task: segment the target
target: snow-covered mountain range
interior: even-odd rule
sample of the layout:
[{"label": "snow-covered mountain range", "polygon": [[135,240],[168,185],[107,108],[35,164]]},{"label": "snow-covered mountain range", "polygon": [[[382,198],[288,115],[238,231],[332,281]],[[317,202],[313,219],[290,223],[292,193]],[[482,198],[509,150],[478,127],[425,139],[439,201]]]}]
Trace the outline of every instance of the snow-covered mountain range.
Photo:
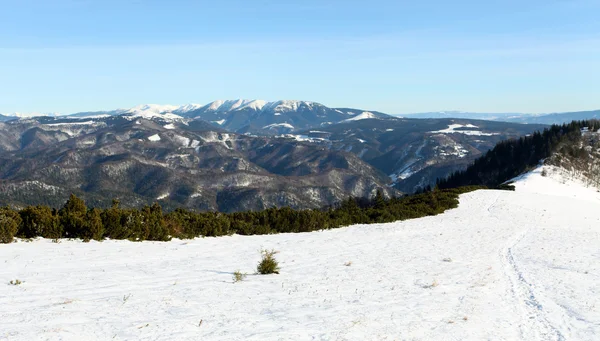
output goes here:
[{"label": "snow-covered mountain range", "polygon": [[143,118],[147,119],[158,118],[175,121],[192,120],[203,120],[211,123],[216,126],[233,132],[248,133],[254,133],[268,135],[284,133],[338,123],[342,121],[390,117],[380,112],[352,109],[330,108],[319,103],[309,101],[289,100],[280,100],[271,102],[260,100],[236,99],[238,100],[217,100],[204,105],[197,104],[175,105],[146,104],[127,109],[120,109],[92,112],[82,112],[65,115],[55,114],[49,115],[36,113],[31,115],[17,114],[0,115],[0,121],[6,121],[18,118],[44,116],[71,118],[99,118],[113,116],[123,116],[133,118]]}]

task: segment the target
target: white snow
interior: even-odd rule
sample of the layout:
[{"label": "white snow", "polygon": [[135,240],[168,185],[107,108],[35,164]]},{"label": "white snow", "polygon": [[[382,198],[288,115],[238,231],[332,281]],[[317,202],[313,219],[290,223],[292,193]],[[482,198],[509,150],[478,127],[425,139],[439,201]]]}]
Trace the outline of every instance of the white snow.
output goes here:
[{"label": "white snow", "polygon": [[270,102],[265,104],[262,109],[264,111],[283,112],[294,111],[298,110],[301,105],[304,105],[311,108],[314,102],[301,101],[295,100],[278,100],[280,101]]},{"label": "white snow", "polygon": [[447,134],[452,133],[459,133],[467,135],[482,136],[488,136],[499,135],[499,133],[485,133],[481,131],[473,130],[457,130],[455,129],[464,128],[478,128],[478,127],[471,124],[464,125],[460,124],[449,124],[448,128],[436,131],[432,131],[429,133],[443,133]]},{"label": "white snow", "polygon": [[168,124],[163,127],[166,129],[167,129],[171,130],[177,128],[172,124]]},{"label": "white snow", "polygon": [[178,106],[172,105],[147,104],[146,104],[142,105],[139,105],[129,109],[126,113],[142,116],[151,115],[156,115],[167,112],[172,112],[178,108]]},{"label": "white snow", "polygon": [[[534,170],[519,177],[514,184],[516,188],[519,192],[524,192],[537,194],[566,196],[575,199],[597,201],[600,205],[600,191],[596,188],[589,186],[580,178],[561,168],[552,166],[545,165],[538,167]],[[541,175],[544,170],[545,176]]]},{"label": "white snow", "polygon": [[[88,115],[79,115],[75,117],[80,118],[85,118],[92,119],[105,118],[110,117],[115,115],[107,114],[90,114]],[[69,116],[71,115],[67,115],[65,116]]]},{"label": "white snow", "polygon": [[263,129],[279,128],[283,128],[294,129],[294,128],[295,127],[288,123],[275,123],[263,127]]},{"label": "white snow", "polygon": [[216,121],[212,121],[212,123],[217,123],[215,124],[223,125],[223,122],[224,124],[226,120],[224,119]]},{"label": "white snow", "polygon": [[154,142],[160,141],[161,139],[159,135],[158,134],[154,134],[154,135],[148,137],[148,140]]},{"label": "white snow", "polygon": [[199,109],[203,107],[203,105],[192,103],[184,105],[183,105],[174,110],[173,111],[173,112],[178,113],[185,113]]},{"label": "white snow", "polygon": [[184,147],[188,147],[189,146],[191,141],[189,138],[178,135],[174,135],[173,138],[173,140],[180,144]]},{"label": "white snow", "polygon": [[263,109],[263,108],[267,103],[266,101],[262,100],[252,100],[238,109],[241,110],[247,108],[258,111]]},{"label": "white snow", "polygon": [[453,143],[446,143],[442,145],[436,146],[434,147],[434,151],[440,156],[457,156],[458,158],[462,158],[466,157],[469,153],[469,151],[461,145],[457,143],[451,142]]},{"label": "white snow", "polygon": [[403,180],[410,177],[415,174],[418,170],[421,170],[419,168],[415,169],[412,167],[416,161],[411,163],[411,164],[404,168],[399,172],[389,175],[389,176],[394,184],[395,183],[399,180]]},{"label": "white snow", "polygon": [[156,200],[160,200],[164,199],[168,197],[170,193],[166,192],[168,193],[165,193],[157,197]]},{"label": "white snow", "polygon": [[232,111],[236,110],[240,110],[247,107],[256,110],[261,110],[265,103],[265,101],[257,100],[252,100],[238,99],[236,100],[218,100],[210,103],[205,106],[207,107],[206,111],[218,113]]},{"label": "white snow", "polygon": [[45,124],[48,126],[60,126],[77,125],[87,125],[94,124],[97,122],[91,121],[80,122],[76,121],[77,122],[69,122],[55,123]]},{"label": "white snow", "polygon": [[210,131],[212,132],[208,132],[203,136],[201,138],[204,142],[209,143],[216,143],[223,144],[225,148],[229,149],[233,149],[226,143],[229,141],[234,141],[235,139],[235,135],[231,135],[226,133],[220,133],[214,132]]},{"label": "white snow", "polygon": [[362,113],[351,118],[343,120],[343,121],[340,122],[345,122],[361,120],[366,119],[377,118],[373,113],[369,112],[362,112]]},{"label": "white snow", "polygon": [[[534,172],[517,180],[517,192],[484,190],[461,195],[460,207],[437,216],[386,224],[362,225],[310,233],[255,236],[233,236],[164,242],[94,241],[87,243],[66,240],[56,243],[43,239],[0,246],[0,339],[13,340],[376,340],[597,340],[600,333],[600,254],[600,201],[596,198],[569,194],[581,190],[576,183],[564,183]],[[279,275],[254,275],[260,249],[276,249],[281,270]],[[250,274],[243,282],[233,283],[232,277],[235,270]],[[17,286],[7,284],[16,278],[24,282]]]},{"label": "white snow", "polygon": [[147,104],[134,107],[124,112],[129,118],[140,118],[151,119],[156,117],[165,119],[170,120],[182,120],[182,117],[173,113],[173,111],[177,110],[180,106],[168,105]]},{"label": "white snow", "polygon": [[329,142],[329,139],[317,137],[311,137],[307,135],[303,135],[285,134],[281,134],[283,135],[279,135],[279,137],[286,138],[290,138],[303,142]]}]

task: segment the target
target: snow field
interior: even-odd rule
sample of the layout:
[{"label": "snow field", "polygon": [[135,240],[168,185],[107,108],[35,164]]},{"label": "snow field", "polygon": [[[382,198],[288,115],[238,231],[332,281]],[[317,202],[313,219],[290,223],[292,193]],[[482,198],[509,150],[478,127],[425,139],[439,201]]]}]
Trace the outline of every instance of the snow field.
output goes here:
[{"label": "snow field", "polygon": [[[94,242],[37,240],[0,246],[0,340],[597,340],[600,333],[600,202],[593,198],[573,198],[568,195],[574,185],[558,184],[552,194],[537,194],[535,182],[541,175],[533,175],[517,181],[517,192],[485,190],[462,195],[460,207],[438,216],[386,224],[358,225],[340,229],[309,233],[260,236],[235,236],[164,242],[144,242],[114,241]],[[253,275],[262,249],[276,249],[281,271],[279,275]],[[236,269],[249,274],[243,282],[233,283],[233,273]],[[24,282],[20,285],[8,285],[14,278]],[[525,184],[529,191],[518,191]]]}]

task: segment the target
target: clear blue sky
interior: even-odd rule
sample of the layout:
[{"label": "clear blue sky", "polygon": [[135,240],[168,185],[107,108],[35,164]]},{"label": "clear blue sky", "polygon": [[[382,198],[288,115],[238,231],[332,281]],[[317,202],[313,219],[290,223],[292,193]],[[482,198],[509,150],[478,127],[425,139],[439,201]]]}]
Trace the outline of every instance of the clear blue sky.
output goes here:
[{"label": "clear blue sky", "polygon": [[356,107],[395,114],[442,110],[457,110],[487,112],[551,112],[600,108],[600,0],[505,0],[501,1],[393,0],[223,0],[217,1],[73,0],[0,0],[0,112],[72,112],[130,107],[142,103],[179,104],[208,102],[216,99],[255,98],[268,100],[287,99],[313,100],[329,106]]}]

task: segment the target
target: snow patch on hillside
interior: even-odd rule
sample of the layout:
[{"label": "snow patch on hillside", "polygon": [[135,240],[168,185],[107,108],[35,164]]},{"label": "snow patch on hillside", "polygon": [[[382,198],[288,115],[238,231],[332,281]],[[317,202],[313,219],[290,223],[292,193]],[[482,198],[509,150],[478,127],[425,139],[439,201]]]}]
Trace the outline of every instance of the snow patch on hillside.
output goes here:
[{"label": "snow patch on hillside", "polygon": [[148,140],[154,142],[160,141],[161,139],[159,135],[158,134],[154,134],[154,135],[148,137]]},{"label": "snow patch on hillside", "polygon": [[348,122],[361,120],[368,119],[376,118],[378,117],[374,114],[370,112],[362,112],[362,113],[351,118],[340,121],[343,122]]},{"label": "snow patch on hillside", "polygon": [[190,141],[191,141],[189,138],[178,135],[174,135],[173,138],[176,142],[180,144],[184,147],[188,147],[190,145]]},{"label": "snow patch on hillside", "polygon": [[288,123],[275,123],[263,127],[263,129],[281,128],[294,129],[294,128],[295,127]]},{"label": "snow patch on hillside", "polygon": [[73,122],[69,122],[53,123],[45,124],[48,126],[60,126],[79,125],[92,125],[98,123],[94,121],[89,121],[81,122],[75,121]]}]

